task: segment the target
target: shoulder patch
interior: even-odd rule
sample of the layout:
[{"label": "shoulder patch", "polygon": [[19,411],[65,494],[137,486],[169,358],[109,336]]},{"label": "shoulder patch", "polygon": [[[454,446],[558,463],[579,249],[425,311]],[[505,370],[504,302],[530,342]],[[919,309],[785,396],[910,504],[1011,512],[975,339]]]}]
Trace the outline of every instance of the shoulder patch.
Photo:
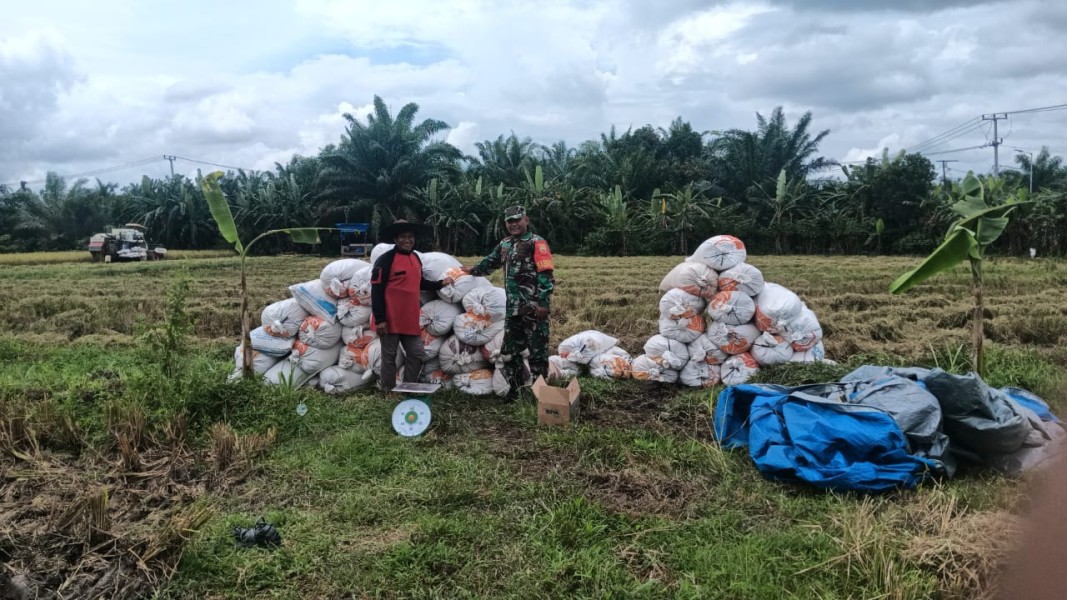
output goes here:
[{"label": "shoulder patch", "polygon": [[536,269],[538,272],[554,270],[553,259],[547,243],[544,239],[535,240],[534,247],[534,254],[533,258]]}]

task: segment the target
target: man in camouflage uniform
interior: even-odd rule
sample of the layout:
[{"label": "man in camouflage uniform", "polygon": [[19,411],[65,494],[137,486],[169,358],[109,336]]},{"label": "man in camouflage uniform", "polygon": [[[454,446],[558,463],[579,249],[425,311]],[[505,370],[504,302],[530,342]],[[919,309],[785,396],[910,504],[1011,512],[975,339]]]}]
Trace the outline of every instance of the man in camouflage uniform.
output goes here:
[{"label": "man in camouflage uniform", "polygon": [[514,392],[523,385],[523,366],[521,352],[525,349],[529,351],[531,377],[548,376],[548,356],[550,300],[554,289],[553,263],[548,244],[543,238],[529,231],[529,220],[522,206],[514,206],[504,210],[504,217],[509,236],[500,241],[490,254],[472,268],[464,267],[464,272],[477,276],[487,276],[499,267],[504,266],[504,286],[507,302],[504,342],[501,353],[504,358],[507,378]]}]

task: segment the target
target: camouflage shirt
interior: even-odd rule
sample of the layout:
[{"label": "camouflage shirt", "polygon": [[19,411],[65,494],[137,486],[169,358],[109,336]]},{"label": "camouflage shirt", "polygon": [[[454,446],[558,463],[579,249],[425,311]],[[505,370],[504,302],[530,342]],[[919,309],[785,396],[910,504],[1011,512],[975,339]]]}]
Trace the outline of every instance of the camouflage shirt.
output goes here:
[{"label": "camouflage shirt", "polygon": [[554,286],[552,257],[546,241],[538,235],[528,232],[518,238],[510,236],[502,240],[491,253],[471,269],[471,275],[487,276],[499,267],[504,266],[504,287],[507,298],[507,316],[525,314],[537,306],[550,308],[550,301]]}]

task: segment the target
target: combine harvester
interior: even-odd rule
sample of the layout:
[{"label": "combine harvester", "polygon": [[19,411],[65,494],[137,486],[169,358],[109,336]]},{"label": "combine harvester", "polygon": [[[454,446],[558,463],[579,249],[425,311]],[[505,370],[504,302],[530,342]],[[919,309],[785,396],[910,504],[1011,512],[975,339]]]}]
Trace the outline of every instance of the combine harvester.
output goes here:
[{"label": "combine harvester", "polygon": [[162,260],[166,255],[167,251],[163,246],[150,244],[146,240],[144,234],[146,228],[142,225],[134,223],[127,223],[123,228],[109,227],[105,233],[94,234],[90,239],[88,249],[91,255],[92,262],[105,262]]}]

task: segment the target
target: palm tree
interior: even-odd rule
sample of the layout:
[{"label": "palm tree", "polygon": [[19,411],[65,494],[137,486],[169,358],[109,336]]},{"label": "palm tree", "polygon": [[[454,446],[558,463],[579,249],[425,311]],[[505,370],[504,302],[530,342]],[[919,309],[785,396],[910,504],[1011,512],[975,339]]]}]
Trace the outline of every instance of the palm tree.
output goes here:
[{"label": "palm tree", "polygon": [[813,137],[808,131],[813,114],[807,111],[797,122],[794,128],[790,129],[780,105],[774,109],[769,119],[757,113],[757,131],[732,129],[725,132],[711,143],[710,149],[717,162],[718,178],[733,200],[744,200],[755,185],[766,185],[777,177],[778,173],[785,169],[788,180],[803,179],[814,173],[835,165],[833,161],[820,157],[815,157],[820,142],[829,134],[829,130],[823,130]]},{"label": "palm tree", "polygon": [[128,201],[125,218],[145,224],[151,238],[171,248],[194,249],[211,247],[221,240],[211,214],[196,183],[181,175],[177,175],[164,179],[143,178],[140,184],[127,186],[124,191]]},{"label": "palm tree", "polygon": [[105,184],[98,181],[95,189],[90,189],[84,179],[78,180],[69,188],[64,179],[57,174],[49,172],[46,176],[45,186],[38,195],[28,191],[20,206],[21,210],[19,221],[20,236],[34,238],[36,249],[75,249],[94,233],[102,230],[111,218],[111,210],[114,199],[114,184]]},{"label": "palm tree", "polygon": [[1032,163],[1030,154],[1019,153],[1015,156],[1015,160],[1024,175],[1024,179],[1021,183],[1027,184],[1032,175],[1032,191],[1039,191],[1043,189],[1063,190],[1067,188],[1067,168],[1064,168],[1061,156],[1051,156],[1048,146],[1044,145]]},{"label": "palm tree", "polygon": [[444,121],[430,119],[414,124],[419,107],[414,102],[404,105],[394,119],[381,97],[374,96],[374,111],[366,116],[366,123],[347,113],[343,115],[349,124],[337,147],[323,154],[325,194],[334,204],[363,204],[372,210],[372,223],[413,215],[418,212],[418,196],[405,193],[411,186],[422,186],[435,177],[441,178],[458,172],[458,164],[463,154],[449,143],[432,138],[449,127]]},{"label": "palm tree", "polygon": [[537,155],[540,147],[528,137],[520,139],[513,132],[507,137],[501,134],[496,140],[486,140],[475,144],[479,156],[472,170],[491,184],[503,183],[508,187],[518,187],[525,181],[525,173],[532,173],[537,163]]}]

